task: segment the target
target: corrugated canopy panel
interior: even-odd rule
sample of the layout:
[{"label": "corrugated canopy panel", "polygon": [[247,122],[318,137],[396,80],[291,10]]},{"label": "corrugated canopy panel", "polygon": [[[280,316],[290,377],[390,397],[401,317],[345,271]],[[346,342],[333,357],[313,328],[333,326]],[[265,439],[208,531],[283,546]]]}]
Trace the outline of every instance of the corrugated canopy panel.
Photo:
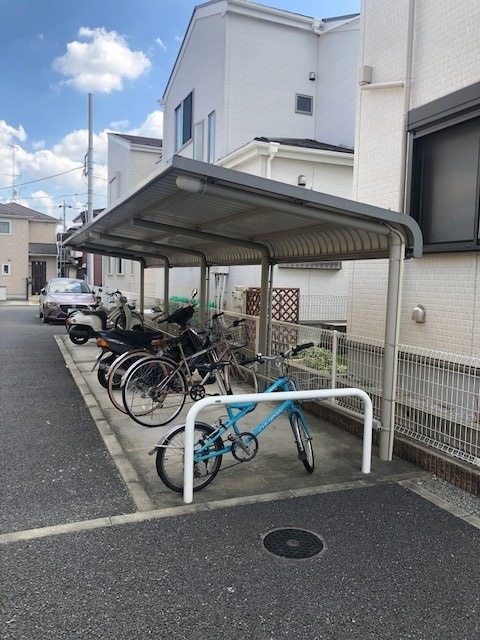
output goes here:
[{"label": "corrugated canopy panel", "polygon": [[143,260],[146,267],[162,265],[168,260],[170,266],[198,266],[204,259],[207,265],[258,264],[264,256],[273,264],[304,261],[357,259],[387,257],[389,253],[389,234],[395,229],[404,236],[407,256],[420,256],[422,252],[422,236],[417,223],[407,215],[286,184],[174,155],[169,166],[162,172],[150,177],[132,191],[70,237],[65,244],[89,252]]}]

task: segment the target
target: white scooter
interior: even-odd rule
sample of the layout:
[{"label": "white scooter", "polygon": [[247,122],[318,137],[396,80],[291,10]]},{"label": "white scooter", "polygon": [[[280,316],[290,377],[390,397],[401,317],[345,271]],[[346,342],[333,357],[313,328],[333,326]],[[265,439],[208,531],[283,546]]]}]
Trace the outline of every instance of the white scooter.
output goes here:
[{"label": "white scooter", "polygon": [[98,309],[101,303],[101,299],[97,297],[97,308],[86,310],[74,310],[66,319],[66,327],[70,340],[75,344],[85,344],[90,338],[97,337],[99,331],[115,328],[130,330],[143,330],[143,320],[140,314],[135,310],[135,304],[129,304],[126,297],[122,295],[120,291],[115,291],[110,294],[110,300],[114,304],[108,313],[102,309]]}]

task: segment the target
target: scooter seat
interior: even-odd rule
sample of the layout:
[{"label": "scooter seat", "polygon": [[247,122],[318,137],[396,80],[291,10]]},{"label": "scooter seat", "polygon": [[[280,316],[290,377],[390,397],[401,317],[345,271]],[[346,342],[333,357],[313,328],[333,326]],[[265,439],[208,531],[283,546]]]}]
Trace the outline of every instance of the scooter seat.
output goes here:
[{"label": "scooter seat", "polygon": [[133,344],[134,343],[143,346],[151,343],[152,340],[159,339],[163,338],[165,334],[163,332],[143,331],[132,331],[119,329],[115,329],[110,332],[116,334],[119,338],[124,340],[129,343]]},{"label": "scooter seat", "polygon": [[107,320],[107,314],[105,311],[99,310],[98,311],[94,310],[82,310],[83,315],[93,315],[98,317],[101,321],[103,330],[106,330]]}]

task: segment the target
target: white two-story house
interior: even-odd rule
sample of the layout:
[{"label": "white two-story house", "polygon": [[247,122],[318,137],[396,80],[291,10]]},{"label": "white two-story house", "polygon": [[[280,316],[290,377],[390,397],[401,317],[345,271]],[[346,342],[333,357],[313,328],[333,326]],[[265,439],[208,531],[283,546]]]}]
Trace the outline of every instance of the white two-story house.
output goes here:
[{"label": "white two-story house", "polygon": [[[163,167],[176,154],[279,181],[348,198],[352,196],[359,15],[321,20],[239,0],[215,0],[197,6],[193,13],[161,101],[164,113]],[[348,268],[325,269],[322,262],[303,268],[275,267],[275,287],[298,287],[303,297],[321,294],[346,294],[348,283]],[[231,267],[222,272],[224,301],[227,306],[236,287],[259,285],[259,270],[254,267]],[[170,275],[171,293],[187,296],[196,280],[189,269],[175,269]],[[158,273],[157,292],[163,291],[162,269]]]},{"label": "white two-story house", "polygon": [[[116,133],[108,133],[108,206],[113,204],[128,193],[134,190],[136,185],[153,172],[157,170],[162,157],[162,140],[155,138]],[[111,256],[104,256],[102,267],[102,283],[105,289],[110,290],[118,289],[125,293],[130,300],[139,299],[140,293],[140,267],[138,262]],[[145,299],[152,305],[155,300],[155,273],[146,269],[144,284]]]}]

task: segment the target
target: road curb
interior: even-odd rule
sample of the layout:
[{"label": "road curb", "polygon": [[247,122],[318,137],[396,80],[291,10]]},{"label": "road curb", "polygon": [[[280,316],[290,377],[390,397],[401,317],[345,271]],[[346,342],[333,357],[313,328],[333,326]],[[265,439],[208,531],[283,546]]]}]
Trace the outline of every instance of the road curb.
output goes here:
[{"label": "road curb", "polygon": [[127,487],[138,511],[153,511],[156,507],[143,485],[133,465],[118,439],[105,418],[83,375],[65,346],[63,336],[55,335],[55,341],[63,356],[65,363],[80,391],[100,435],[121,476]]}]

